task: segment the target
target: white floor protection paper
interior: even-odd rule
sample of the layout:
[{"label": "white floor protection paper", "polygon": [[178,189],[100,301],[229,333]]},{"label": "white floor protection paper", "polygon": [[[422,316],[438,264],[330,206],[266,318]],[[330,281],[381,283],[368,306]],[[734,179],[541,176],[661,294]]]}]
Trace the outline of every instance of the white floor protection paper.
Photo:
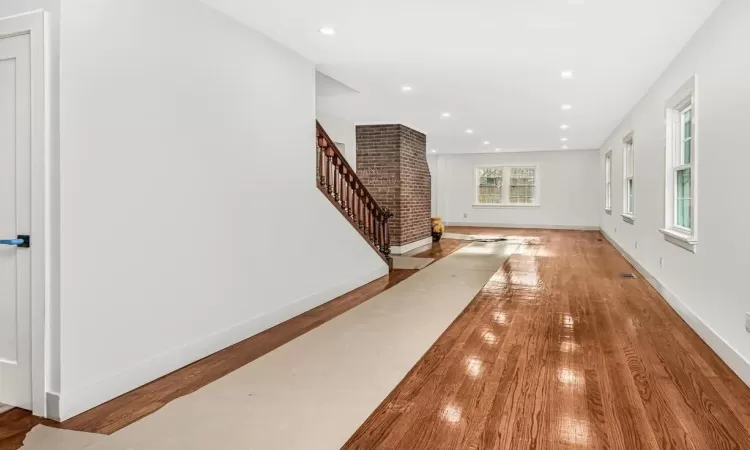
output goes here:
[{"label": "white floor protection paper", "polygon": [[[403,378],[502,265],[517,246],[516,244],[475,242],[436,262],[375,297],[192,394],[174,401],[152,415],[94,443],[84,443],[77,447],[57,445],[53,436],[61,430],[35,428],[25,442],[24,450],[204,450],[209,449],[276,450],[331,450],[340,448]],[[41,433],[47,438],[42,446],[36,438]]]}]

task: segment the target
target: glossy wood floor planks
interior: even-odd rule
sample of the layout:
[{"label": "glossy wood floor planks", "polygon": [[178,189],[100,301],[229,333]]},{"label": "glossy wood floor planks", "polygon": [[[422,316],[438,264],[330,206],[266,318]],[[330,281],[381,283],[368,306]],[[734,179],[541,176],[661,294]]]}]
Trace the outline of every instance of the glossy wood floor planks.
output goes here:
[{"label": "glossy wood floor planks", "polygon": [[620,274],[635,271],[598,232],[481,229],[451,227],[448,232],[468,234],[505,234],[538,237],[514,255],[405,378],[346,444],[345,449],[532,449],[713,450],[750,450],[750,391],[642,278],[622,279]]},{"label": "glossy wood floor planks", "polygon": [[[625,280],[619,274],[635,271],[598,232],[487,229],[449,227],[452,233],[526,236],[530,243],[520,248],[346,444],[345,449],[421,450],[458,449],[487,450],[526,449],[719,450],[750,450],[750,391],[642,278]],[[180,396],[190,393],[356,306],[412,275],[417,271],[401,270],[129,393],[57,426],[69,429],[109,434],[151,413]],[[16,409],[0,417],[0,450],[17,450],[26,432],[41,421]],[[445,240],[417,255],[439,259],[469,243],[465,241]]]}]

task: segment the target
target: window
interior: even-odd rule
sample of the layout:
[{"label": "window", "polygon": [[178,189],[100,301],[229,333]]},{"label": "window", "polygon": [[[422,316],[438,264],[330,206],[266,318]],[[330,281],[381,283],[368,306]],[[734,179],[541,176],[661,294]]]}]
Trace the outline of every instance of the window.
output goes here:
[{"label": "window", "polygon": [[612,204],[612,151],[610,150],[605,156],[605,211],[611,214],[612,207],[611,202]]},{"label": "window", "polygon": [[696,155],[697,149],[696,128],[695,79],[691,79],[667,104],[666,115],[666,157],[667,167],[665,193],[666,202],[665,209],[666,227],[661,230],[667,240],[689,250],[694,251],[697,243],[696,204]]},{"label": "window", "polygon": [[633,134],[629,133],[623,140],[624,145],[623,150],[624,161],[623,166],[624,172],[623,183],[623,192],[624,196],[623,201],[623,211],[622,216],[625,221],[629,223],[634,223],[634,147]]},{"label": "window", "polygon": [[535,178],[536,168],[520,168],[514,167],[510,169],[510,204],[519,204],[530,205],[535,203]]},{"label": "window", "polygon": [[514,166],[510,167],[490,166],[488,167],[477,167],[476,172],[476,206],[538,206],[538,191],[537,168],[532,166]]},{"label": "window", "polygon": [[482,204],[503,204],[503,168],[483,168],[479,169],[477,195],[477,203]]}]

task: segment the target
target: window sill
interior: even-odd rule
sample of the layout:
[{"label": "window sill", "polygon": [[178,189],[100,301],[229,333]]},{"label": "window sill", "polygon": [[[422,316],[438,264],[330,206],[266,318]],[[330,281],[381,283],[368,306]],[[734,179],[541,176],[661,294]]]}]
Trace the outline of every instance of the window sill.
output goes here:
[{"label": "window sill", "polygon": [[660,229],[659,231],[663,234],[666,241],[685,249],[693,253],[696,253],[697,244],[698,242],[696,238],[690,235],[685,234],[671,229]]},{"label": "window sill", "polygon": [[631,224],[634,224],[635,222],[635,215],[621,214],[621,216],[624,222]]},{"label": "window sill", "polygon": [[612,215],[612,210],[610,209],[605,208],[605,213],[609,215]]},{"label": "window sill", "polygon": [[482,209],[486,208],[490,209],[497,208],[521,208],[525,209],[532,208],[538,208],[541,206],[538,204],[473,204],[472,207]]}]

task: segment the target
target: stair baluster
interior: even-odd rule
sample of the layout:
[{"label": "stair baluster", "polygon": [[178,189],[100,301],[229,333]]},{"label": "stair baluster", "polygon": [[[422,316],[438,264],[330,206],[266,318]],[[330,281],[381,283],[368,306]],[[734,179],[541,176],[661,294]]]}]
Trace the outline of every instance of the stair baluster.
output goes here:
[{"label": "stair baluster", "polygon": [[318,122],[317,124],[316,145],[316,184],[320,190],[339,210],[371,246],[376,250],[383,260],[391,266],[389,220],[392,214],[380,207],[349,165],[339,150]]}]

